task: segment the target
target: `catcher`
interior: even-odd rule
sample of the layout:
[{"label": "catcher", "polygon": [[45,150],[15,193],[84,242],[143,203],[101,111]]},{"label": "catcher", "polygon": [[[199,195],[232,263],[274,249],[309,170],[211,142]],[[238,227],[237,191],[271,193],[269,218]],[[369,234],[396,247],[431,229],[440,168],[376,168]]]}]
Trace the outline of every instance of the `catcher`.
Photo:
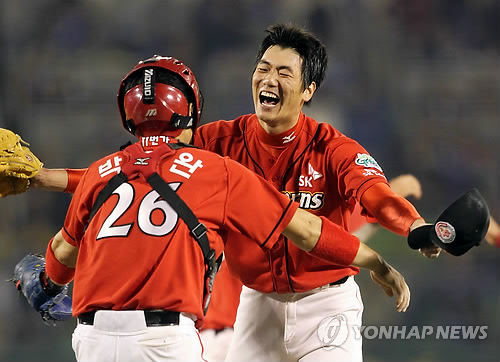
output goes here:
[{"label": "catcher", "polygon": [[30,187],[30,180],[40,172],[43,164],[31,151],[27,146],[30,146],[19,135],[7,129],[0,128],[0,197],[5,197],[11,195],[25,192]]}]

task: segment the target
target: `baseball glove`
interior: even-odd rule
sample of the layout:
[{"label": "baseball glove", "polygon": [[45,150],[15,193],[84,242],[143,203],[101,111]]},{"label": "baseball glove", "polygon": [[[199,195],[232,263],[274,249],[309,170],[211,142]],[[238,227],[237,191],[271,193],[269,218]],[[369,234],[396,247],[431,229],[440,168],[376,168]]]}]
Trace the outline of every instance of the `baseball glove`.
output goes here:
[{"label": "baseball glove", "polygon": [[62,321],[72,317],[72,299],[67,295],[68,289],[68,285],[58,288],[58,290],[49,290],[42,285],[41,277],[45,270],[45,260],[42,256],[34,254],[27,254],[15,267],[14,276],[11,280],[16,284],[16,288],[24,295],[31,307],[41,314],[42,318],[45,322],[50,321]]},{"label": "baseball glove", "polygon": [[408,235],[408,244],[413,249],[419,249],[435,245],[452,255],[457,256],[463,255],[473,247],[478,246],[485,236],[489,226],[490,218],[488,205],[478,190],[475,188],[463,195],[448,207],[438,218],[434,224],[422,226],[415,229]]},{"label": "baseball glove", "polygon": [[0,128],[0,197],[3,197],[24,192],[28,189],[30,183],[30,179],[36,175],[44,164],[32,153],[28,147],[28,143],[22,140],[20,136],[7,129]]}]

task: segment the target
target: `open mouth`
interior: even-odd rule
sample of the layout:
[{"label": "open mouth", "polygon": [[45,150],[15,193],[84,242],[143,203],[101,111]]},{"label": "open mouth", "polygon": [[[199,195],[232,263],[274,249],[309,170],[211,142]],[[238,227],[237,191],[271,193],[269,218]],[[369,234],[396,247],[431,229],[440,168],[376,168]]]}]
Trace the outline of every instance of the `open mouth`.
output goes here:
[{"label": "open mouth", "polygon": [[274,106],[278,104],[280,100],[279,96],[273,93],[266,91],[261,91],[259,95],[259,100],[262,105],[269,106]]}]

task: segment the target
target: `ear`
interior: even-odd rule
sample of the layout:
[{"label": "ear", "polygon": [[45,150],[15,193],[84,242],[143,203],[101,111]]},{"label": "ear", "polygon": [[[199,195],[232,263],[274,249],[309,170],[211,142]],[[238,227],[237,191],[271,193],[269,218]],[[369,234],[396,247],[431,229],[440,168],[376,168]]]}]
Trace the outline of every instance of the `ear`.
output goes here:
[{"label": "ear", "polygon": [[303,101],[305,102],[309,102],[312,98],[317,87],[316,88],[316,84],[313,80],[309,86],[304,89],[303,94]]}]

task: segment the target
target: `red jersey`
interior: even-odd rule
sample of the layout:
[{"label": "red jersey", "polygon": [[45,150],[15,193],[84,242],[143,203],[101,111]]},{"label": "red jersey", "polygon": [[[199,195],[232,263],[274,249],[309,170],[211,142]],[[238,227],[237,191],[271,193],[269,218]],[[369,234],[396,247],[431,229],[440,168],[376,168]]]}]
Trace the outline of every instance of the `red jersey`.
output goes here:
[{"label": "red jersey", "polygon": [[[387,181],[381,168],[363,147],[328,124],[320,123],[301,113],[297,125],[283,134],[277,135],[268,135],[261,126],[255,114],[245,115],[230,121],[220,121],[209,123],[200,127],[195,135],[194,141],[195,145],[233,159],[269,181],[278,190],[300,204],[300,207],[320,216],[324,216],[347,230],[352,212],[365,190],[376,183]],[[247,286],[263,293],[275,292],[282,293],[307,291],[359,272],[358,268],[330,264],[312,256],[301,250],[281,235],[271,250],[262,250],[256,243],[243,242],[227,244],[225,249],[226,259],[231,272]],[[245,236],[231,230],[227,236],[229,240],[246,240]]]},{"label": "red jersey", "polygon": [[[236,317],[237,309],[239,305],[240,297],[242,286],[242,282],[230,273],[225,260],[223,260],[220,270],[217,275],[214,285],[210,307],[205,317],[205,321],[201,330],[209,329],[213,329],[217,330],[225,328],[233,328]],[[357,230],[367,223],[366,217],[361,214],[362,209],[359,203],[357,203],[350,218],[349,232],[353,232]]]},{"label": "red jersey", "polygon": [[[73,312],[75,316],[88,311],[102,309],[125,310],[148,309],[162,309],[189,313],[195,315],[201,323],[203,318],[202,307],[204,267],[203,253],[184,223],[170,207],[142,178],[132,179],[118,187],[113,194],[102,206],[86,229],[90,211],[99,193],[112,176],[118,173],[126,159],[124,152],[120,151],[97,161],[90,166],[79,183],[71,201],[62,232],[65,239],[79,249],[73,292]],[[244,239],[228,239],[226,246],[235,243],[249,243],[266,250],[272,247],[296,211],[297,205],[275,189],[264,180],[232,160],[195,148],[183,148],[172,152],[159,164],[158,172],[186,203],[208,230],[208,238],[217,255],[223,251],[225,241],[224,236],[228,233],[246,235]]]}]

